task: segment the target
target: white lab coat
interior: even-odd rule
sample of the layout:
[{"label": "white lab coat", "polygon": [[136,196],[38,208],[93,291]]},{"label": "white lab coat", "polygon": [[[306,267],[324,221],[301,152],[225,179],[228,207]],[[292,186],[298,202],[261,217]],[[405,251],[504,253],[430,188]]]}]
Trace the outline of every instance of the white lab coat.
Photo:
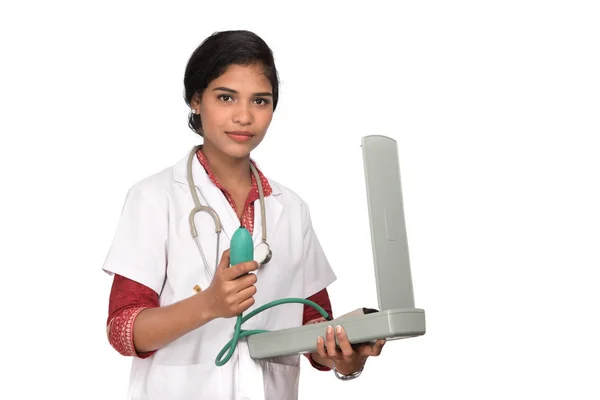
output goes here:
[{"label": "white lab coat", "polygon": [[[168,275],[160,300],[162,307],[194,295],[194,284],[206,289],[210,284],[202,259],[190,232],[188,217],[194,206],[187,182],[187,156],[176,164],[135,184],[128,192],[118,227],[103,268],[109,274],[116,273],[141,283],[160,293],[166,271]],[[301,356],[295,355],[257,361],[250,357],[246,340],[242,339],[228,363],[220,367],[215,366],[216,356],[233,335],[236,318],[219,318],[168,344],[146,359],[133,358],[128,399],[161,400],[223,399],[230,400],[276,400],[297,399]],[[257,271],[255,305],[245,313],[272,300],[290,297],[306,298],[325,288],[336,279],[313,229],[307,205],[296,193],[269,179],[273,194],[265,198],[267,238],[273,253],[272,260]],[[239,220],[220,190],[213,184],[199,162],[194,157],[193,168],[194,182],[205,198],[198,193],[201,203],[210,205],[220,217],[223,225],[220,242],[220,253],[229,248],[230,238],[239,225]],[[302,325],[303,304],[284,304],[264,311],[245,323],[243,329],[277,330]],[[216,254],[216,235],[213,221],[207,213],[198,213],[195,220],[203,251],[214,274]],[[258,244],[261,238],[261,211],[258,199],[255,203],[254,242]]]}]

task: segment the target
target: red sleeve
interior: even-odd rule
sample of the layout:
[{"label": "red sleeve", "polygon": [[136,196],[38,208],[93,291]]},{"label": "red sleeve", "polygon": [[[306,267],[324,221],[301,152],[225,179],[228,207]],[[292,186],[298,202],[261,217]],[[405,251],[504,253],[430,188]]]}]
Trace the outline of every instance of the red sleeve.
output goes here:
[{"label": "red sleeve", "polygon": [[[107,321],[107,335],[110,343],[121,355],[145,358],[149,357],[156,352],[137,353],[133,344],[133,326],[136,317],[144,308],[159,307],[159,298],[154,290],[134,281],[119,275],[115,275],[111,291],[109,305],[109,315]],[[332,309],[327,290],[323,290],[307,298],[319,305],[332,317]],[[303,325],[324,321],[320,313],[312,307],[305,305],[303,315]],[[310,353],[305,355],[313,367],[322,371],[331,370],[313,361]]]},{"label": "red sleeve", "polygon": [[159,298],[157,293],[153,290],[139,283],[119,275],[115,274],[109,300],[109,313],[107,321],[107,334],[109,342],[120,354],[127,356],[132,356],[142,358],[150,357],[155,351],[142,353],[138,353],[135,349],[133,342],[133,327],[136,316],[145,308],[159,307]]},{"label": "red sleeve", "polygon": [[[331,303],[329,297],[327,290],[325,288],[307,299],[314,302],[320,306],[328,313],[331,318],[333,318]],[[317,310],[311,306],[305,305],[303,315],[303,325],[321,322],[325,320]],[[329,368],[317,363],[313,360],[311,354],[304,354],[315,369],[322,371],[329,371]]]}]

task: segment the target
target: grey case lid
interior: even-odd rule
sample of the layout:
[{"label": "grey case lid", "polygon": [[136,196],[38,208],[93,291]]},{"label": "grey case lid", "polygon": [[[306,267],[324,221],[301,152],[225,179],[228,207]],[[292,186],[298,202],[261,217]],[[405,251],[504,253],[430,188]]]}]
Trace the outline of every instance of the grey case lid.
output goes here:
[{"label": "grey case lid", "polygon": [[371,135],[362,138],[362,146],[364,169],[371,234],[371,239],[379,306],[381,311],[385,310],[414,308],[414,298],[402,193],[397,142],[393,139],[379,135]]}]

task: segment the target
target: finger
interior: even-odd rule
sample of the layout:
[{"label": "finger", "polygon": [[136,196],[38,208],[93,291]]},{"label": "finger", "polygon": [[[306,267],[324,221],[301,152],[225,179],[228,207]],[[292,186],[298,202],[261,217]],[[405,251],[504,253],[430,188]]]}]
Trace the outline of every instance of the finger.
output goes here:
[{"label": "finger", "polygon": [[255,301],[253,297],[251,297],[246,300],[240,303],[239,306],[238,308],[237,306],[236,314],[240,314],[247,310],[248,309],[253,305],[254,305]]},{"label": "finger", "polygon": [[355,346],[355,350],[357,354],[358,354],[362,357],[366,357],[371,356],[371,355],[373,351],[372,349],[373,345],[370,343],[362,343],[359,345]]},{"label": "finger", "polygon": [[252,285],[240,291],[236,296],[236,300],[240,303],[241,303],[249,298],[253,297],[256,293],[257,291],[256,286]]},{"label": "finger", "polygon": [[360,354],[366,356],[373,356],[375,357],[380,355],[383,347],[385,343],[385,340],[379,340],[374,343],[375,344],[366,343],[362,345],[359,351]]},{"label": "finger", "polygon": [[243,270],[243,263],[231,266],[223,271],[223,275],[225,280],[232,281],[240,277],[241,276],[246,274]]},{"label": "finger", "polygon": [[336,334],[338,341],[339,346],[343,355],[347,358],[348,358],[352,357],[354,353],[354,349],[352,347],[350,343],[343,327],[338,325],[336,328]]},{"label": "finger", "polygon": [[379,356],[386,342],[386,340],[378,340],[372,348],[372,352],[373,352],[372,356]]},{"label": "finger", "polygon": [[334,334],[334,330],[332,326],[328,326],[326,332],[326,343],[327,355],[331,358],[335,358],[337,354],[335,338]]},{"label": "finger", "polygon": [[228,249],[223,252],[223,253],[220,261],[218,266],[218,270],[225,270],[229,268],[230,264],[230,249]]},{"label": "finger", "polygon": [[240,263],[241,272],[244,273],[248,273],[254,271],[258,269],[259,265],[256,261],[252,260],[252,261],[245,262],[241,264]]},{"label": "finger", "polygon": [[325,348],[324,341],[323,337],[320,337],[320,335],[317,339],[317,351],[320,356],[324,359],[327,359],[328,357]]},{"label": "finger", "polygon": [[230,268],[226,271],[226,276],[228,280],[234,280],[255,270],[258,269],[258,263],[255,261],[250,261],[235,265]]},{"label": "finger", "polygon": [[236,293],[241,291],[253,285],[257,282],[257,278],[255,274],[247,274],[240,277],[239,277],[232,281],[231,283],[233,286],[233,291]]}]

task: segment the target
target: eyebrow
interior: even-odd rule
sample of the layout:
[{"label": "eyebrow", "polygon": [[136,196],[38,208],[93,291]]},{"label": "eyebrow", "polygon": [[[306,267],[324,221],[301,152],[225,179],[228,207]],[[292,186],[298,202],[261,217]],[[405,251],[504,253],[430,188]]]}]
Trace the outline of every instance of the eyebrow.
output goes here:
[{"label": "eyebrow", "polygon": [[[214,88],[213,91],[223,91],[228,92],[233,94],[237,94],[238,92],[235,90],[225,87],[216,87],[218,88]],[[272,93],[268,92],[261,92],[257,93],[254,93],[254,96],[272,96]]]}]

